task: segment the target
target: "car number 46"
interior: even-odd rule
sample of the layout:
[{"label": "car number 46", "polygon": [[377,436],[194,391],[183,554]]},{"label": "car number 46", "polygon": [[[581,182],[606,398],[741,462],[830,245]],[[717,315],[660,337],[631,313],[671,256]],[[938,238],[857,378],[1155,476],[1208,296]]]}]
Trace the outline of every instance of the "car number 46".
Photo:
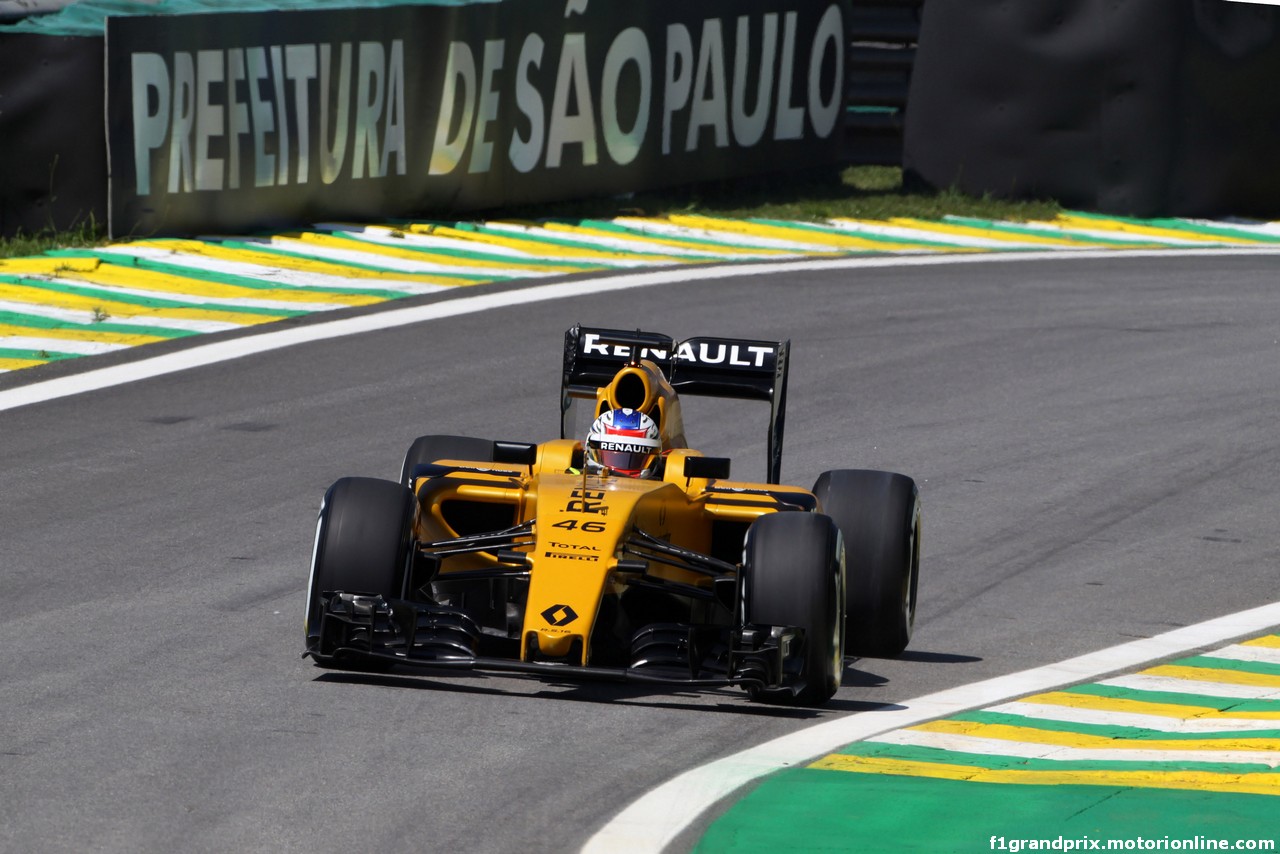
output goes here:
[{"label": "car number 46", "polygon": [[606,527],[605,523],[597,521],[589,521],[581,522],[575,519],[567,519],[553,524],[553,527],[569,530],[578,530],[589,533],[599,533],[605,531]]}]

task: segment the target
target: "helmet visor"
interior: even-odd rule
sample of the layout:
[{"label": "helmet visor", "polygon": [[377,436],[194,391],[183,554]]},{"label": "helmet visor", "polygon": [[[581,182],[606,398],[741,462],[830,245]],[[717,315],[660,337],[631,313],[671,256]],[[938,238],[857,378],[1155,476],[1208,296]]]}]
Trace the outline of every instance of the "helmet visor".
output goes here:
[{"label": "helmet visor", "polygon": [[647,452],[638,452],[601,450],[598,455],[601,464],[606,467],[615,471],[636,474],[640,473],[648,469],[652,463],[654,454]]},{"label": "helmet visor", "polygon": [[656,444],[643,439],[615,436],[594,438],[588,443],[596,461],[601,465],[612,470],[634,476],[646,472],[652,465],[658,451]]}]

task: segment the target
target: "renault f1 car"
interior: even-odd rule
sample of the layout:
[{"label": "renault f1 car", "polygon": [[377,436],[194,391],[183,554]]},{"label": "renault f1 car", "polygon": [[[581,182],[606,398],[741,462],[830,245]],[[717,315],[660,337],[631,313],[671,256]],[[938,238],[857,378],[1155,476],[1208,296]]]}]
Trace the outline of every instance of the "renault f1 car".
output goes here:
[{"label": "renault f1 car", "polygon": [[[841,469],[824,472],[811,490],[779,484],[790,343],[701,337],[680,341],[656,333],[574,327],[565,334],[560,438],[539,444],[443,435],[420,436],[407,451],[399,482],[354,476],[335,481],[321,503],[312,558],[304,653],[321,666],[356,669],[411,665],[704,687],[739,686],[756,701],[816,707],[839,689],[846,655],[894,656],[907,647],[914,625],[920,557],[921,504],[915,482],[900,473]],[[761,400],[769,404],[767,483],[731,481],[729,459],[704,455],[686,446],[680,394]],[[662,457],[648,478],[625,477],[597,462],[599,450],[572,430],[570,412],[589,405],[592,418],[618,409],[643,412],[658,426]]]}]

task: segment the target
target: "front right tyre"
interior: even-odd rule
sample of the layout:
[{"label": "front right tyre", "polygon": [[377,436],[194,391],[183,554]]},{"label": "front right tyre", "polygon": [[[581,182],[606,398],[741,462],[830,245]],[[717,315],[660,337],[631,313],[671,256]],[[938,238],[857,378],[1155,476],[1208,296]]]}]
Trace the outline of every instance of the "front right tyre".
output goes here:
[{"label": "front right tyre", "polygon": [[893,472],[869,470],[835,470],[822,473],[812,488],[822,512],[831,516],[843,533],[847,567],[846,640],[848,655],[893,658],[905,650],[912,635],[916,611],[920,565],[921,505],[918,488],[912,478]]}]

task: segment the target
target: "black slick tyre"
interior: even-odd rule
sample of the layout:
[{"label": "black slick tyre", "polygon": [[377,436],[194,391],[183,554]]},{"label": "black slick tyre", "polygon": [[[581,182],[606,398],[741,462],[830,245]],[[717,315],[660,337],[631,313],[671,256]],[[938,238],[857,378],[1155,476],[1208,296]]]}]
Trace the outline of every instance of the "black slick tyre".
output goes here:
[{"label": "black slick tyre", "polygon": [[443,459],[467,460],[481,462],[493,462],[493,441],[470,437],[447,435],[426,435],[416,439],[411,445],[402,464],[400,482],[411,487],[410,479],[417,465],[427,464]]},{"label": "black slick tyre", "polygon": [[[351,477],[337,480],[326,492],[319,513],[312,561],[306,617],[307,649],[315,651],[319,642],[322,593],[337,591],[395,598],[402,596],[411,545],[412,530],[416,501],[406,486],[391,481],[371,478]],[[317,659],[317,663],[333,665],[332,661]]]},{"label": "black slick tyre", "polygon": [[781,512],[760,517],[750,527],[745,538],[741,585],[743,622],[761,625],[798,627],[804,632],[802,653],[789,659],[788,672],[783,674],[784,683],[800,686],[798,690],[760,690],[752,693],[752,700],[791,705],[816,706],[826,702],[840,686],[843,664],[843,581],[844,571],[838,529],[828,516],[799,512]]},{"label": "black slick tyre", "polygon": [[870,470],[836,470],[823,473],[812,488],[822,512],[831,516],[843,533],[847,572],[846,603],[846,652],[852,656],[893,657],[905,650],[912,636],[916,612],[920,559],[921,504],[916,483],[904,474]]}]

